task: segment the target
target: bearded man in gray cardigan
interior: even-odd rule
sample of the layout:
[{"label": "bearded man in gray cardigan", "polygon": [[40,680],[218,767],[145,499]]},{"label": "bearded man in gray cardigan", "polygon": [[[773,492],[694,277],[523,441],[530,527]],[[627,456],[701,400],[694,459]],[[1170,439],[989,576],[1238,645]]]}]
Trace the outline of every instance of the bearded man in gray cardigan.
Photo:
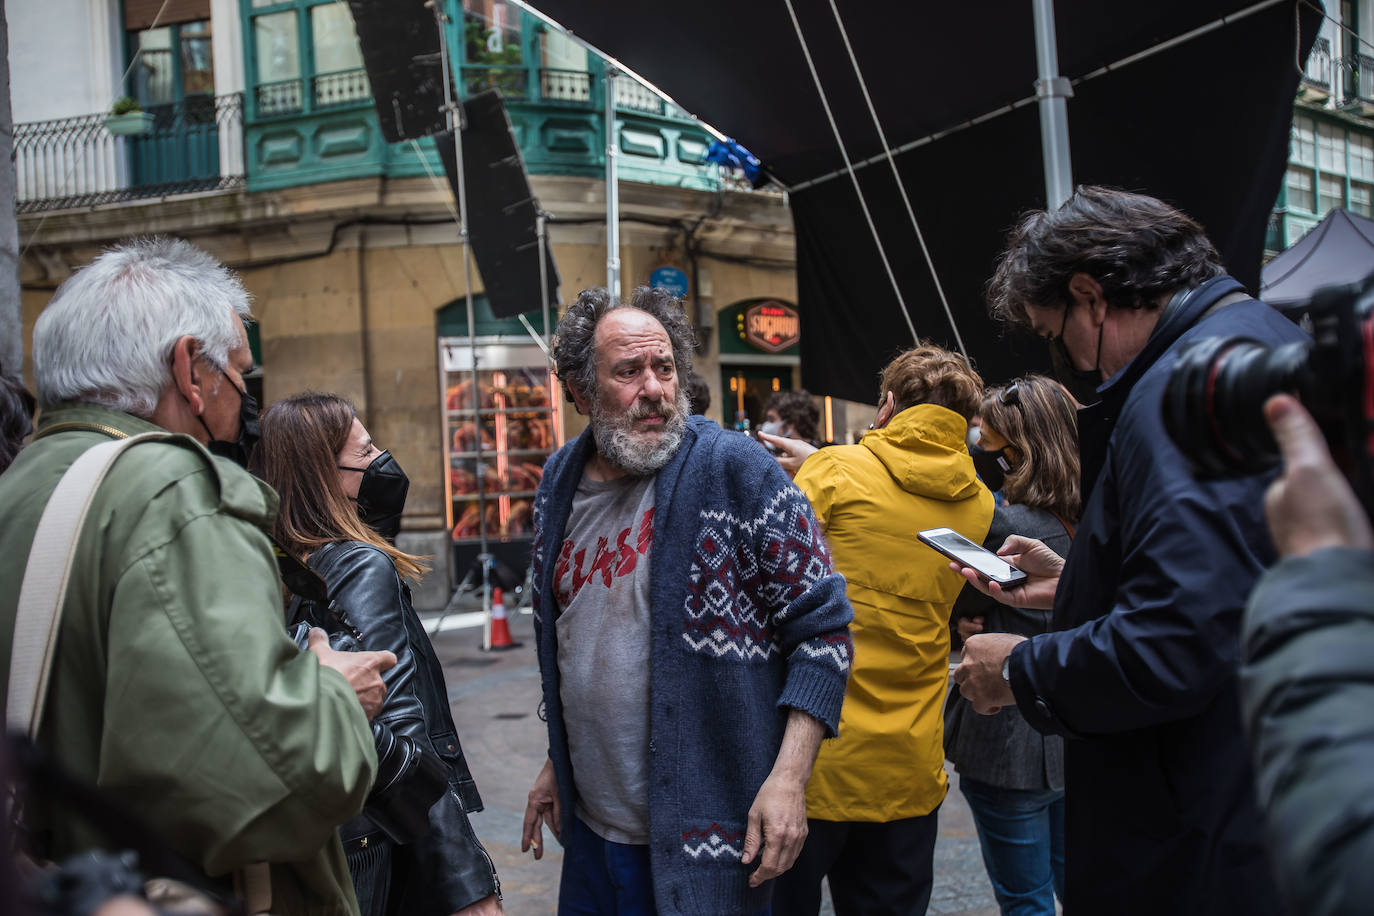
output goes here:
[{"label": "bearded man in gray cardigan", "polygon": [[768,910],[772,879],[792,866],[806,836],[805,787],[821,739],[835,734],[853,652],[848,633],[852,612],[809,504],[769,455],[751,439],[690,413],[679,379],[689,372],[693,334],[677,302],[663,290],[640,289],[624,304],[595,289],[582,292],[558,326],[553,349],[567,398],[591,420],[588,430],[549,459],[535,503],[535,621],[550,742],[549,758],[530,792],[521,847],[542,855],[542,824],[548,824],[564,847],[559,911],[580,913],[751,914]]}]

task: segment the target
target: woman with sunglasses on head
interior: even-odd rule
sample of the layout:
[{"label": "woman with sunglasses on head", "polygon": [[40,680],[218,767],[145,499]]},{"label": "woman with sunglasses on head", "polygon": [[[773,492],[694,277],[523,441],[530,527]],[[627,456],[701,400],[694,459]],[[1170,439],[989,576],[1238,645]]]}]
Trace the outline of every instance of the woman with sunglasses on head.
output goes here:
[{"label": "woman with sunglasses on head", "polygon": [[[443,761],[448,773],[448,789],[429,811],[429,831],[411,844],[399,845],[364,813],[343,826],[340,831],[362,916],[474,916],[500,913],[499,886],[491,861],[469,824],[468,812],[481,810],[481,802],[459,746],[440,663],[413,607],[408,582],[417,582],[424,570],[420,559],[393,546],[410,482],[389,452],[378,450],[348,402],[335,395],[308,393],[285,398],[261,416],[261,436],[253,460],[253,471],[273,487],[282,498],[273,534],[282,549],[301,558],[324,579],[335,607],[340,608],[364,649],[390,649],[398,664],[384,674],[388,693],[377,719]],[[330,610],[296,598],[288,609],[288,624],[329,618]]]},{"label": "woman with sunglasses on head", "polygon": [[[1012,705],[991,716],[979,716],[953,685],[945,705],[945,754],[960,775],[960,787],[973,814],[987,870],[1003,916],[1054,916],[1056,894],[1062,895],[1064,875],[1063,739],[1035,731]],[[983,546],[995,552],[1012,532],[1038,538],[1062,556],[1066,555],[1080,509],[1079,464],[1075,414],[1078,405],[1060,383],[1042,376],[1030,376],[988,391],[982,403],[981,448],[996,457],[1004,473],[1003,498],[1006,504],[997,508]],[[1050,630],[1050,612],[1009,607],[966,587],[953,607],[959,635],[965,639],[978,632],[1006,632],[1030,636]]]}]

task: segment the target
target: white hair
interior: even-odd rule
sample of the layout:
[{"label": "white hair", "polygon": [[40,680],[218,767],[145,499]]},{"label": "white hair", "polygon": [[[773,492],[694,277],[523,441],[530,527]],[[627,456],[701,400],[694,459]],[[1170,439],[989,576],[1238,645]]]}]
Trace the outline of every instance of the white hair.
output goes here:
[{"label": "white hair", "polygon": [[109,249],[65,281],[37,320],[34,331],[34,366],[39,404],[46,406],[68,401],[93,403],[150,419],[162,392],[172,383],[170,359],[175,341],[188,334],[200,343],[205,358],[218,368],[226,367],[229,351],[240,344],[236,316],[251,321],[248,295],[237,276],[203,251],[180,239],[139,238]]}]

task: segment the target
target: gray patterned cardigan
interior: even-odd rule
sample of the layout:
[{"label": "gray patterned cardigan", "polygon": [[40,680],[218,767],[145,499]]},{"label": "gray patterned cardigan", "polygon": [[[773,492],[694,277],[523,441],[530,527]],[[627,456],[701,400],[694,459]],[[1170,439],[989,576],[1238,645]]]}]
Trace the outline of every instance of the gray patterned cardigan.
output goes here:
[{"label": "gray patterned cardigan", "polygon": [[[835,734],[853,655],[848,629],[853,613],[806,498],[756,442],[702,417],[691,417],[680,450],[657,475],[651,564],[650,855],[657,910],[664,915],[755,913],[768,906],[772,887],[748,888],[749,867],[740,864],[748,810],[774,763],[790,707],[810,714]],[[560,699],[552,576],[576,489],[594,445],[589,429],[549,459],[535,503],[534,577],[535,623],[551,757],[557,778],[565,837],[572,823],[575,792]]]}]

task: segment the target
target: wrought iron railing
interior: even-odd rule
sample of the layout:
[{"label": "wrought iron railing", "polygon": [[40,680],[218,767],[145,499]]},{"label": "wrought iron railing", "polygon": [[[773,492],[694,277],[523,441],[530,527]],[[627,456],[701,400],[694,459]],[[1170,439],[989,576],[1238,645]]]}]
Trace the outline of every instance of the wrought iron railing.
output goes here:
[{"label": "wrought iron railing", "polygon": [[520,66],[466,66],[462,68],[465,97],[493,88],[500,90],[505,99],[524,99],[527,95],[527,70]]},{"label": "wrought iron railing", "polygon": [[1339,59],[1336,63],[1343,76],[1342,102],[1347,103],[1374,102],[1374,57],[1358,54]]},{"label": "wrought iron railing", "polygon": [[617,107],[635,110],[653,114],[664,114],[665,105],[661,97],[633,79],[627,78],[620,78],[615,81],[615,94]]},{"label": "wrought iron railing", "polygon": [[1314,44],[1307,60],[1303,74],[1303,81],[1324,90],[1330,91],[1332,76],[1332,60],[1330,50],[1330,41],[1326,38],[1318,38]]},{"label": "wrought iron railing", "polygon": [[151,197],[237,187],[244,183],[243,100],[241,93],[217,97],[192,97],[175,104],[151,106],[133,134],[115,135],[106,124],[110,115],[98,114],[15,125],[13,148],[17,182],[17,213],[85,207]]},{"label": "wrought iron railing", "polygon": [[546,101],[589,102],[591,98],[591,75],[585,71],[544,68],[540,70],[540,88],[541,98]]},{"label": "wrought iron railing", "polygon": [[1282,251],[1285,247],[1283,235],[1283,216],[1277,212],[1271,212],[1268,219],[1264,247],[1264,251],[1277,252]]},{"label": "wrought iron railing", "polygon": [[298,79],[258,84],[255,89],[256,114],[260,117],[295,114],[303,111],[302,81]]},{"label": "wrought iron railing", "polygon": [[372,98],[371,88],[364,68],[316,75],[312,80],[314,104],[316,108],[326,108],[357,103],[362,101],[371,102]]}]

